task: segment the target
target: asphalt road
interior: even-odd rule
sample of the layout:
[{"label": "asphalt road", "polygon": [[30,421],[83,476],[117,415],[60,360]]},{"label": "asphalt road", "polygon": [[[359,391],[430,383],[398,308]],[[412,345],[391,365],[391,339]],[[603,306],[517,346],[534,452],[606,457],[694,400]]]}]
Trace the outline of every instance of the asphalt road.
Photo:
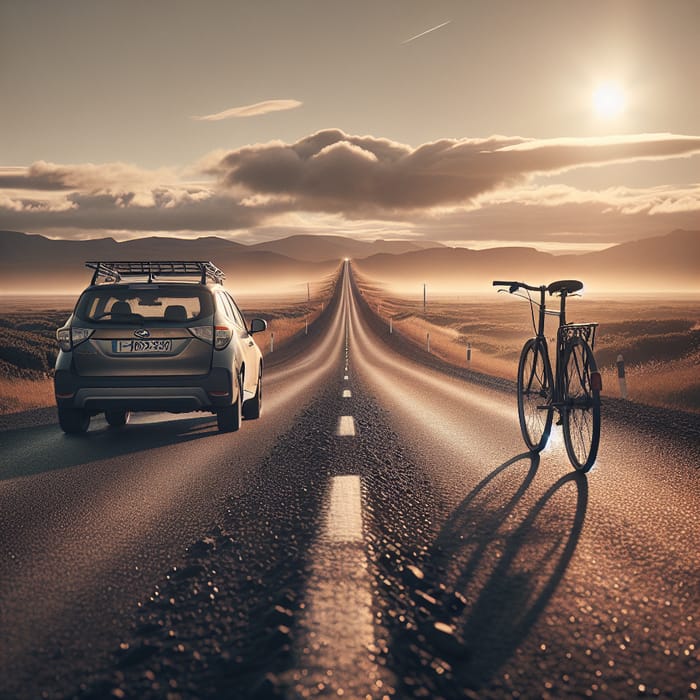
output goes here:
[{"label": "asphalt road", "polygon": [[397,347],[398,340],[371,318],[346,273],[333,303],[297,349],[277,356],[265,371],[264,415],[233,434],[219,434],[212,416],[143,414],[119,431],[96,419],[86,437],[67,438],[52,421],[0,432],[0,698],[182,697],[279,698],[314,697],[379,698],[700,697],[700,486],[700,446],[692,417],[656,422],[633,408],[606,411],[599,461],[587,477],[571,472],[558,429],[539,460],[524,452],[514,397],[509,388],[440,371],[426,354]]}]

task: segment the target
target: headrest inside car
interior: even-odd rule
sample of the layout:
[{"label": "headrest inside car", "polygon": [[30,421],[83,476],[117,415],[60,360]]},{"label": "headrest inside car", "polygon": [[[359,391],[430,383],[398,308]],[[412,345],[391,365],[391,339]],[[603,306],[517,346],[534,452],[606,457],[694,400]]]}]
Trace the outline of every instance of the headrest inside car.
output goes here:
[{"label": "headrest inside car", "polygon": [[185,307],[181,305],[170,305],[165,308],[164,314],[164,319],[168,321],[177,322],[183,322],[187,320],[187,312]]},{"label": "headrest inside car", "polygon": [[112,305],[110,313],[113,315],[130,315],[132,312],[131,308],[128,302],[124,301],[117,301]]}]

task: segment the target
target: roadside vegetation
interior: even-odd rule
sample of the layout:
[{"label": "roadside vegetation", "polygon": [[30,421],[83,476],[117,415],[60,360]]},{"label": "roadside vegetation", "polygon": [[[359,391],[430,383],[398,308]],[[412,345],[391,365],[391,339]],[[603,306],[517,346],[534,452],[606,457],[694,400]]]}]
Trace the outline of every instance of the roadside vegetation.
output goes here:
[{"label": "roadside vegetation", "polygon": [[8,413],[50,405],[53,401],[53,390],[51,378],[58,349],[55,338],[55,330],[64,323],[71,312],[59,309],[48,309],[28,314],[24,312],[13,312],[0,314],[0,413]]},{"label": "roadside vegetation", "polygon": [[[52,298],[36,296],[33,300],[32,311],[27,311],[26,301],[19,304],[0,298],[0,414],[14,413],[32,409],[53,406],[55,402],[53,392],[53,370],[58,350],[54,332],[66,322],[72,310],[67,304],[64,308],[52,308]],[[241,308],[248,321],[254,317],[264,318],[268,323],[268,330],[254,337],[264,356],[268,356],[305,332],[306,324],[313,324],[327,304],[333,292],[335,275],[311,284],[310,296],[296,292],[288,298],[239,298]]]},{"label": "roadside vegetation", "polygon": [[[620,396],[616,362],[619,354],[624,357],[628,399],[638,402],[700,413],[700,299],[666,299],[636,298],[630,295],[620,299],[572,298],[567,306],[568,320],[572,322],[595,321],[599,323],[595,347],[595,355],[603,377],[604,395]],[[526,302],[489,289],[480,297],[429,298],[424,310],[422,297],[408,298],[394,295],[368,278],[356,277],[363,295],[375,313],[391,325],[393,332],[426,349],[430,334],[430,352],[450,363],[515,381],[520,351],[525,339],[533,335],[530,311]],[[546,332],[551,342],[556,332],[556,319],[551,318]],[[471,359],[467,361],[467,344],[471,344]]]}]

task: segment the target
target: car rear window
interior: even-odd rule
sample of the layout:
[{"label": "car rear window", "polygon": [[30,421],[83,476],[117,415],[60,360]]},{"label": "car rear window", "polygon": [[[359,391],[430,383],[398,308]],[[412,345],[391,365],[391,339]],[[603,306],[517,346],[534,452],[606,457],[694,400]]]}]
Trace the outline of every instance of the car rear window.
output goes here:
[{"label": "car rear window", "polygon": [[208,291],[200,288],[188,288],[149,284],[143,288],[131,287],[106,287],[85,291],[79,300],[75,312],[77,317],[83,321],[103,323],[131,323],[144,321],[153,322],[178,323],[194,321],[212,315],[213,307],[211,296]]}]

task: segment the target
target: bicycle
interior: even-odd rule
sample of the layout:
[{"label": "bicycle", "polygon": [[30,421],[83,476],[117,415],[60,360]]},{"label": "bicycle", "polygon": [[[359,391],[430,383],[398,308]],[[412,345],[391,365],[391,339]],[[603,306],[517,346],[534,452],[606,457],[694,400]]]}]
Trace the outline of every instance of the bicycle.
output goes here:
[{"label": "bicycle", "polygon": [[[575,469],[587,473],[595,462],[599,448],[601,416],[600,412],[602,384],[593,353],[597,323],[566,323],[566,299],[583,289],[583,284],[576,280],[559,280],[548,285],[534,286],[514,281],[494,281],[492,286],[507,286],[510,293],[529,301],[535,336],[525,342],[520,356],[517,379],[518,411],[521,430],[525,442],[531,452],[539,452],[548,444],[554,411],[558,411],[568,457]],[[556,341],[555,368],[553,372],[544,330],[546,315],[559,316],[559,324]],[[546,293],[560,296],[560,311],[546,309]],[[529,292],[540,292],[540,302],[534,300]],[[539,308],[539,319],[536,325],[534,306]],[[525,290],[526,294],[520,294],[518,290]]]}]

